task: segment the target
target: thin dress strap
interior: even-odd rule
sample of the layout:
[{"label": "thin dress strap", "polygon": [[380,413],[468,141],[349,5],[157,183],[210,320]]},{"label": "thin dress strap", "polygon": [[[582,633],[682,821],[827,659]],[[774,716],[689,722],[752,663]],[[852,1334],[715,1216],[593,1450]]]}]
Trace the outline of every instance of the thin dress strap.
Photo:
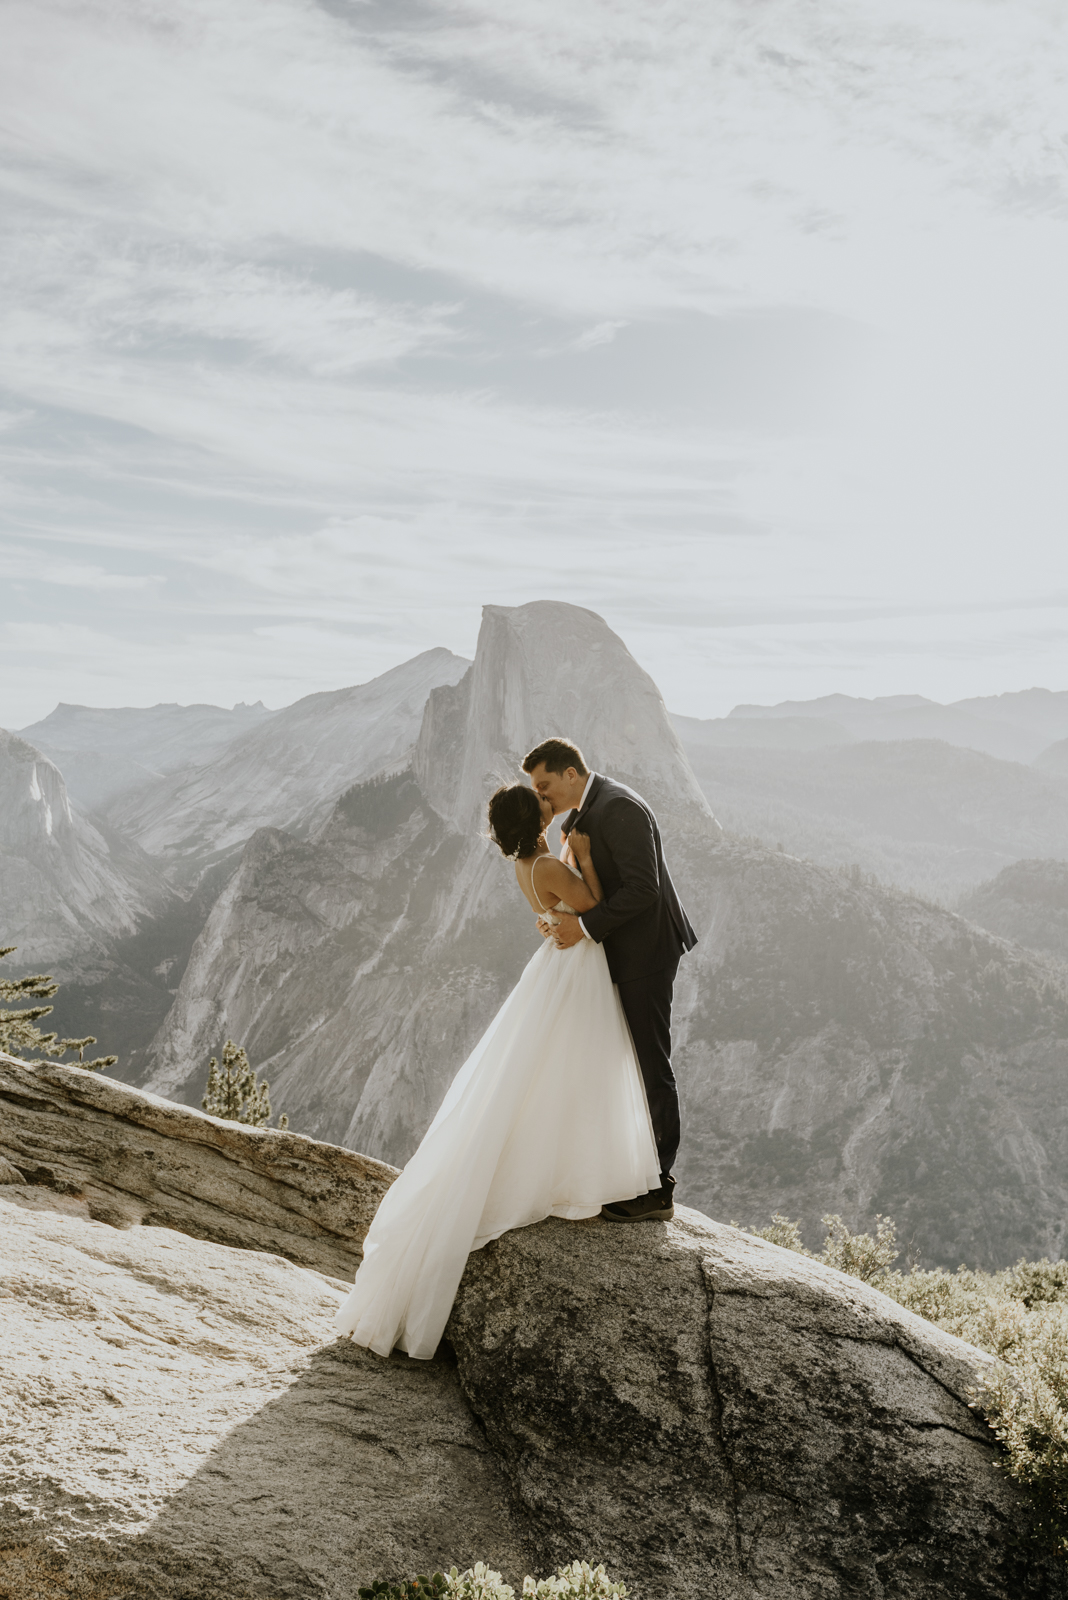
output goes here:
[{"label": "thin dress strap", "polygon": [[539,854],[532,865],[531,872],[531,887],[538,902],[539,908],[543,911],[550,909],[545,907],[538,894],[534,881],[534,870],[539,861],[546,858]]}]

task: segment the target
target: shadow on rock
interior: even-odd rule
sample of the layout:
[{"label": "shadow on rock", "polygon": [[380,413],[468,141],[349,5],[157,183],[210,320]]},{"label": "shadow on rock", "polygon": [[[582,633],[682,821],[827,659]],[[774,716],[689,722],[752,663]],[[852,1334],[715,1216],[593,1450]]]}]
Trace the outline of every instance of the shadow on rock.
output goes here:
[{"label": "shadow on rock", "polygon": [[351,1600],[374,1577],[393,1577],[488,1559],[521,1579],[527,1555],[509,1512],[509,1490],[460,1394],[455,1368],[448,1359],[416,1364],[401,1356],[385,1361],[341,1341],[292,1364],[287,1386],[228,1434],[143,1533],[129,1539],[78,1539],[61,1550],[7,1533],[0,1565],[0,1596],[77,1596],[81,1600],[256,1600]]}]

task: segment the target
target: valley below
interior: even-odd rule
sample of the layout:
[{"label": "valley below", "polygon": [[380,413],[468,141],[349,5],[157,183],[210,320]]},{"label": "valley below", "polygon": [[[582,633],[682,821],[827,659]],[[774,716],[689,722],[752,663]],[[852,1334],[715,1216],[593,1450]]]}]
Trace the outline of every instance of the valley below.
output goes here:
[{"label": "valley below", "polygon": [[62,985],[49,1027],[94,1035],[121,1059],[111,1075],[182,1103],[199,1105],[208,1062],[228,1037],[242,1043],[295,1130],[397,1165],[409,1157],[453,1077],[539,943],[509,865],[485,836],[485,798],[539,738],[561,731],[578,740],[593,767],[633,785],[657,810],[672,872],[701,940],[676,982],[674,1058],[685,1110],[679,1195],[709,1215],[759,1226],[775,1210],[797,1218],[815,1241],[823,1213],[840,1212],[854,1227],[891,1214],[911,1260],[996,1267],[1023,1255],[1060,1257],[1068,1218],[1068,980],[1064,876],[1068,869],[1068,776],[1057,765],[1057,745],[1068,733],[1068,696],[1037,690],[944,708],[911,696],[894,703],[835,701],[743,708],[712,722],[670,716],[654,683],[595,613],[553,601],[486,609],[474,663],[433,650],[365,685],[312,697],[284,710],[157,707],[151,714],[63,707],[32,729],[1,735],[0,936],[20,948],[4,968],[53,971]]}]

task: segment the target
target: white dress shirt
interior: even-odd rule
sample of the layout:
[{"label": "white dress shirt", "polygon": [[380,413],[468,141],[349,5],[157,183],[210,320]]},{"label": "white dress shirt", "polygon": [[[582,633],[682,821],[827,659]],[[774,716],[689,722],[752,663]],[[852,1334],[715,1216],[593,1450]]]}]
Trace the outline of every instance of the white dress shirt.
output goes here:
[{"label": "white dress shirt", "polygon": [[[583,790],[577,810],[577,812],[580,812],[585,803],[596,774],[591,771]],[[581,917],[578,918],[579,924],[585,937],[590,938]]]}]

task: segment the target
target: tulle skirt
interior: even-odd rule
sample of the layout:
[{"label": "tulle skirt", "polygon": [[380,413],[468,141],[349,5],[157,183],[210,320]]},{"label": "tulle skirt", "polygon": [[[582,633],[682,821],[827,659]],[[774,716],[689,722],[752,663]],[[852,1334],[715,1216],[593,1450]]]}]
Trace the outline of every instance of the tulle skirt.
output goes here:
[{"label": "tulle skirt", "polygon": [[382,1201],[366,1237],[353,1290],[336,1315],[338,1331],[385,1357],[397,1346],[419,1359],[432,1358],[449,1316],[468,1253],[509,1230],[552,1216],[575,1219],[597,1216],[602,1204],[644,1193],[660,1184],[658,1161],[646,1097],[629,1030],[601,946],[588,939],[563,951],[547,940],[529,962],[518,983],[452,1083],[423,1141]]}]

